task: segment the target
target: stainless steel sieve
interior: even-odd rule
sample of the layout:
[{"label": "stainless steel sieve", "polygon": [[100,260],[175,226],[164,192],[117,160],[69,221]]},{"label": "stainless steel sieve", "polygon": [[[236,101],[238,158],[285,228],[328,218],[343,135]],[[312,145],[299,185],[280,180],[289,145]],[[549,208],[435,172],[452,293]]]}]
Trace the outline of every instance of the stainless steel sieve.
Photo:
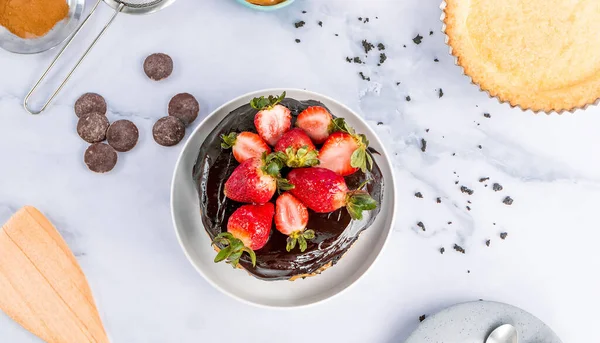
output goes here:
[{"label": "stainless steel sieve", "polygon": [[[23,105],[26,111],[33,115],[39,114],[44,111],[47,107],[62,89],[68,81],[74,72],[106,31],[119,13],[138,14],[147,14],[155,12],[173,3],[176,0],[97,0],[91,11],[88,15],[70,37],[46,70],[25,97]],[[72,68],[63,81],[41,108],[37,111],[30,109],[28,103],[31,96],[36,90],[52,69],[65,51],[88,21],[92,17],[99,5],[103,1],[116,11],[109,20],[82,55],[73,68]]]}]

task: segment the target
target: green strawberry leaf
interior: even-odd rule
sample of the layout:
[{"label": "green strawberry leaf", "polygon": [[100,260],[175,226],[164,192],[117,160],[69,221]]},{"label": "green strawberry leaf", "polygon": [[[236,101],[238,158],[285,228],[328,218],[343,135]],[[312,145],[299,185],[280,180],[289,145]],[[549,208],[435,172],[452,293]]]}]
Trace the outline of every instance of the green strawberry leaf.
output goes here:
[{"label": "green strawberry leaf", "polygon": [[363,173],[367,173],[367,159],[366,154],[367,156],[366,148],[362,145],[354,151],[351,156],[351,166],[354,168],[360,168]]},{"label": "green strawberry leaf", "polygon": [[251,107],[257,110],[268,110],[272,108],[276,105],[280,103],[286,96],[286,92],[284,91],[279,97],[277,96],[269,95],[267,99],[263,96],[257,98],[253,98],[250,103]]},{"label": "green strawberry leaf", "polygon": [[221,249],[216,256],[214,260],[215,263],[221,262],[222,261],[229,257],[231,253],[232,248],[229,246],[228,247]]},{"label": "green strawberry leaf", "polygon": [[213,244],[220,244],[225,246],[217,254],[214,260],[215,264],[224,260],[225,260],[232,265],[235,269],[239,263],[239,260],[243,254],[243,252],[247,252],[250,256],[254,267],[256,263],[256,256],[253,250],[245,246],[241,240],[236,238],[229,232],[224,232],[216,236],[212,243]]},{"label": "green strawberry leaf", "polygon": [[310,240],[315,238],[315,234],[314,230],[309,230],[311,229],[304,231],[303,236],[306,240]]},{"label": "green strawberry leaf", "polygon": [[232,132],[228,134],[227,135],[223,134],[220,136],[222,140],[221,147],[224,149],[228,149],[232,148],[235,144],[237,137],[237,133],[233,132]]},{"label": "green strawberry leaf", "polygon": [[348,193],[347,198],[347,204],[346,206],[347,210],[353,219],[358,220],[363,219],[363,211],[368,211],[377,208],[377,202],[370,196],[368,192],[360,190],[356,190]]},{"label": "green strawberry leaf", "polygon": [[291,184],[287,179],[279,177],[277,180],[277,187],[280,192],[283,191],[287,191],[295,188],[295,185]]},{"label": "green strawberry leaf", "polygon": [[303,235],[300,235],[298,238],[299,245],[301,253],[302,252],[304,252],[307,248],[307,242]]},{"label": "green strawberry leaf", "polygon": [[256,264],[256,256],[255,252],[251,249],[247,247],[244,247],[243,251],[247,252],[250,255],[252,264],[255,268]]},{"label": "green strawberry leaf", "polygon": [[295,248],[297,241],[297,237],[292,236],[294,235],[289,235],[287,239],[286,250],[289,252],[293,249]]}]

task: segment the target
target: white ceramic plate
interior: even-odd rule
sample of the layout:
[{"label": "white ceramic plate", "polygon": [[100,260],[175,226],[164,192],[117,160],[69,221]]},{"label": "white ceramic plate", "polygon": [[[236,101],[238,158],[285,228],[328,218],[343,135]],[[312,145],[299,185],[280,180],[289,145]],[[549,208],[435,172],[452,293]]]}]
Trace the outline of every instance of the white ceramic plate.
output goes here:
[{"label": "white ceramic plate", "polygon": [[[381,143],[369,126],[353,111],[332,99],[322,95],[302,90],[284,89],[268,89],[250,93],[237,98],[223,105],[208,116],[196,129],[186,143],[176,165],[172,182],[171,207],[174,225],[179,241],[189,260],[205,279],[219,290],[239,300],[260,306],[275,307],[293,307],[304,306],[320,302],[342,292],[364,275],[380,254],[388,238],[394,221],[395,191],[395,184],[391,164]],[[226,263],[214,264],[215,252],[211,246],[211,241],[202,224],[198,196],[192,176],[192,170],[197,158],[198,151],[207,136],[224,117],[233,110],[249,102],[253,98],[263,95],[280,94],[285,90],[287,97],[302,100],[312,99],[324,103],[335,116],[342,117],[360,133],[366,134],[370,141],[370,145],[383,155],[374,157],[382,173],[384,180],[384,193],[380,213],[373,224],[362,233],[360,237],[339,262],[319,275],[294,281],[262,281],[250,276],[243,270],[236,270]]]},{"label": "white ceramic plate", "polygon": [[494,329],[503,324],[512,324],[517,329],[519,342],[528,343],[561,343],[561,341],[553,331],[535,316],[519,308],[507,304],[488,301],[476,301],[455,305],[427,318],[411,335],[404,343],[483,343]]}]

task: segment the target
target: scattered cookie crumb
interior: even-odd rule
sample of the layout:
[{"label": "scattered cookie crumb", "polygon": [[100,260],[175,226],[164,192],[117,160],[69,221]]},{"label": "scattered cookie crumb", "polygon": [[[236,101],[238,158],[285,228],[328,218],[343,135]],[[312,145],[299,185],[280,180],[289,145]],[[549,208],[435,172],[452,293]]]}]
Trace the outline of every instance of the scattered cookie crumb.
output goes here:
[{"label": "scattered cookie crumb", "polygon": [[512,205],[513,203],[513,199],[509,196],[508,196],[504,198],[503,203],[506,205]]},{"label": "scattered cookie crumb", "polygon": [[296,43],[300,43],[302,41],[299,39],[295,39],[295,40]]},{"label": "scattered cookie crumb", "polygon": [[360,77],[361,75],[362,80],[370,81],[370,77],[366,77],[363,72],[359,72]]},{"label": "scattered cookie crumb", "polygon": [[421,150],[422,152],[426,152],[427,145],[427,141],[425,139],[421,139]]},{"label": "scattered cookie crumb", "polygon": [[378,43],[377,48],[378,46],[378,50],[383,51],[381,50],[385,50],[385,45],[382,43]]},{"label": "scattered cookie crumb", "polygon": [[442,247],[439,249],[440,253],[440,254],[444,254],[445,253],[445,249],[446,248]]},{"label": "scattered cookie crumb", "polygon": [[452,224],[452,221],[448,221],[447,224],[450,225]]},{"label": "scattered cookie crumb", "polygon": [[380,59],[379,63],[380,65],[384,63],[387,59],[387,57],[385,53],[381,53],[380,55]]},{"label": "scattered cookie crumb", "polygon": [[405,100],[406,98],[406,101],[410,102],[411,101],[411,97],[410,96],[406,96]]},{"label": "scattered cookie crumb", "polygon": [[489,247],[491,243],[491,240],[488,239],[488,241],[487,239],[485,243],[487,247]]},{"label": "scattered cookie crumb", "polygon": [[485,113],[482,115],[486,118],[491,118],[491,114],[489,113]]},{"label": "scattered cookie crumb", "polygon": [[466,209],[469,211],[471,211],[471,207],[470,206],[466,206]]},{"label": "scattered cookie crumb", "polygon": [[489,180],[491,178],[487,177],[483,177],[479,179],[479,182],[484,182]]},{"label": "scattered cookie crumb", "polygon": [[434,62],[437,62],[435,63],[439,62],[439,59],[438,58],[434,58]]},{"label": "scattered cookie crumb", "polygon": [[336,33],[334,34],[336,37],[340,35]]},{"label": "scattered cookie crumb", "polygon": [[441,199],[442,198],[438,197],[437,196],[436,201],[438,204],[441,203]]},{"label": "scattered cookie crumb", "polygon": [[467,273],[470,274],[470,270],[467,270]]},{"label": "scattered cookie crumb", "polygon": [[359,58],[361,57],[355,57],[351,60],[355,63],[360,64],[364,64],[364,62]]},{"label": "scattered cookie crumb", "polygon": [[365,53],[367,53],[373,49],[374,47],[374,45],[366,40],[363,40],[362,43],[362,45],[364,49]]},{"label": "scattered cookie crumb", "polygon": [[504,232],[500,233],[500,238],[503,240],[505,240],[508,234],[506,233],[508,232]]},{"label": "scattered cookie crumb", "polygon": [[482,145],[478,145],[478,148],[481,149],[482,149]]},{"label": "scattered cookie crumb", "polygon": [[462,193],[467,193],[465,194],[471,195],[475,192],[474,191],[465,186],[461,186],[460,189]]},{"label": "scattered cookie crumb", "polygon": [[423,222],[419,221],[417,224],[417,226],[421,228],[423,230],[421,231],[426,231],[425,224],[424,226]]},{"label": "scattered cookie crumb", "polygon": [[304,26],[305,24],[305,22],[303,21],[299,21],[295,23],[294,24],[295,28],[300,28]]},{"label": "scattered cookie crumb", "polygon": [[323,22],[321,21],[319,21],[318,24],[321,28],[323,26]]},{"label": "scattered cookie crumb", "polygon": [[346,57],[346,61],[349,63],[353,62],[351,61],[353,60],[349,57]]},{"label": "scattered cookie crumb", "polygon": [[462,247],[456,244],[454,244],[454,250],[463,254],[467,253],[466,252]]},{"label": "scattered cookie crumb", "polygon": [[433,33],[435,32],[431,31],[429,33],[430,36],[434,34]]},{"label": "scattered cookie crumb", "polygon": [[423,196],[421,192],[417,192],[413,195],[418,198],[423,198]]},{"label": "scattered cookie crumb", "polygon": [[302,13],[305,14],[308,12],[304,10],[303,9]]},{"label": "scattered cookie crumb", "polygon": [[396,82],[396,84],[397,86],[401,84],[401,82]]},{"label": "scattered cookie crumb", "polygon": [[419,316],[419,321],[422,322],[426,319],[426,315],[423,315]]},{"label": "scattered cookie crumb", "polygon": [[442,98],[444,94],[442,88],[440,88],[438,92],[438,97],[441,98]]},{"label": "scattered cookie crumb", "polygon": [[413,42],[418,45],[422,42],[423,37],[419,34],[416,34],[418,35],[413,38]]},{"label": "scattered cookie crumb", "polygon": [[497,192],[503,190],[503,186],[498,183],[494,183],[493,186],[493,190]]},{"label": "scattered cookie crumb", "polygon": [[378,122],[377,123],[378,126],[383,125],[383,122],[380,121]]},{"label": "scattered cookie crumb", "polygon": [[456,186],[459,182],[460,181],[455,181]]}]

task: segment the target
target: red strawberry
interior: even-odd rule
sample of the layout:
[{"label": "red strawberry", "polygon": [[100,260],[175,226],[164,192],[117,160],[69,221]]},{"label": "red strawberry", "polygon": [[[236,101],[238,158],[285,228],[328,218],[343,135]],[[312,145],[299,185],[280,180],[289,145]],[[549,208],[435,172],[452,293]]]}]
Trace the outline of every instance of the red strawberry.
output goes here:
[{"label": "red strawberry", "polygon": [[285,179],[280,178],[279,171],[282,167],[273,154],[267,156],[265,155],[261,158],[250,158],[239,165],[231,174],[225,184],[224,192],[225,196],[235,201],[247,203],[263,204],[269,201],[273,196],[277,188],[287,190],[290,186]]},{"label": "red strawberry", "polygon": [[310,138],[301,128],[295,128],[286,132],[277,143],[275,146],[275,151],[284,152],[289,147],[296,149],[296,150],[303,147],[307,147],[308,151],[316,150],[315,146],[312,142]]},{"label": "red strawberry", "polygon": [[258,98],[254,98],[250,103],[252,107],[258,110],[258,112],[255,116],[254,120],[254,124],[260,137],[273,147],[284,133],[290,129],[291,125],[291,112],[287,107],[278,104],[285,98],[285,92],[279,97],[270,96],[267,98],[262,97]]},{"label": "red strawberry", "polygon": [[290,192],[304,204],[309,208],[318,213],[329,213],[345,206],[347,210],[353,219],[362,219],[362,212],[366,210],[371,210],[377,208],[377,203],[366,191],[359,189],[350,192],[343,177],[328,169],[317,167],[311,168],[306,168],[294,169],[288,173],[287,177],[289,181],[294,187]]},{"label": "red strawberry", "polygon": [[283,234],[288,236],[286,248],[288,252],[292,250],[298,241],[301,252],[305,251],[307,247],[307,240],[313,239],[316,236],[313,230],[305,230],[308,223],[308,210],[304,204],[290,193],[286,192],[278,197],[276,201],[275,221],[276,229]]},{"label": "red strawberry", "polygon": [[373,163],[372,158],[367,151],[368,141],[364,135],[359,135],[342,132],[335,132],[329,136],[323,145],[319,153],[320,166],[332,170],[337,174],[343,176],[351,175],[360,169],[364,172],[371,168]]},{"label": "red strawberry", "polygon": [[227,149],[232,148],[233,154],[236,160],[241,163],[250,158],[257,157],[261,157],[263,153],[271,154],[271,149],[257,134],[249,132],[242,132],[238,134],[234,132],[232,132],[227,135],[220,135],[223,141],[221,144],[222,148]]},{"label": "red strawberry", "polygon": [[316,144],[322,144],[328,137],[332,128],[332,116],[325,107],[317,106],[310,106],[298,115],[296,125],[304,130],[307,134],[314,142]]},{"label": "red strawberry", "polygon": [[313,166],[319,164],[318,153],[314,145],[306,133],[301,128],[295,128],[285,133],[277,143],[275,149],[279,158],[286,163],[288,167],[296,168]]},{"label": "red strawberry", "polygon": [[217,235],[212,244],[219,244],[224,245],[215,258],[214,262],[219,262],[227,259],[229,263],[236,267],[243,252],[247,252],[250,256],[254,267],[256,263],[256,257],[254,251],[260,249],[265,246],[270,236],[274,212],[274,206],[271,202],[261,205],[244,205],[237,209],[229,218],[227,226],[227,232]]}]

